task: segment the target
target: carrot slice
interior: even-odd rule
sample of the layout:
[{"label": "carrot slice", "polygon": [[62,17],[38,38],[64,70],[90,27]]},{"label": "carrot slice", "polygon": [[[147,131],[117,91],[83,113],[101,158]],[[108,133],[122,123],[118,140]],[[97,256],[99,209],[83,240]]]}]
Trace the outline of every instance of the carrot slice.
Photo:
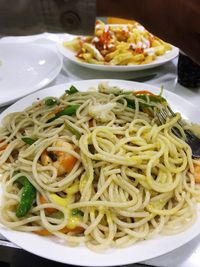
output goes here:
[{"label": "carrot slice", "polygon": [[52,235],[52,233],[45,229],[41,230],[34,231],[32,232],[42,236],[48,236]]},{"label": "carrot slice", "polygon": [[[59,232],[66,234],[70,232],[77,234],[80,234],[84,232],[86,230],[83,227],[79,226],[76,227],[72,229],[71,229],[67,227],[62,228],[64,229],[59,230]],[[33,231],[33,232],[39,235],[44,236],[49,236],[54,235],[46,229],[41,229],[43,230]]]},{"label": "carrot slice", "polygon": [[59,231],[65,234],[71,232],[76,234],[80,234],[84,232],[86,230],[82,227],[80,226],[76,226],[78,227],[72,228],[65,227]]},{"label": "carrot slice", "polygon": [[199,184],[200,184],[200,166],[196,164],[194,164],[194,172],[195,182]]},{"label": "carrot slice", "polygon": [[[44,197],[44,196],[40,194],[39,196],[40,204],[44,204],[48,203]],[[58,209],[52,208],[45,208],[45,211],[49,213],[50,214],[58,211],[56,210]]]},{"label": "carrot slice", "polygon": [[142,94],[143,96],[144,94],[148,95],[157,96],[151,92],[147,90],[142,90],[140,91],[134,91],[133,94],[138,95]]},{"label": "carrot slice", "polygon": [[4,140],[0,140],[0,150],[1,151],[5,150],[7,148],[8,144],[4,144],[2,145],[1,143],[5,141]]},{"label": "carrot slice", "polygon": [[7,148],[7,144],[6,144],[2,146],[0,146],[0,151],[2,151],[6,149]]},{"label": "carrot slice", "polygon": [[136,48],[135,51],[137,54],[140,54],[144,52],[144,49],[142,48]]},{"label": "carrot slice", "polygon": [[60,107],[56,107],[53,111],[48,114],[48,119],[49,119],[53,118],[56,114],[62,110],[62,108]]}]

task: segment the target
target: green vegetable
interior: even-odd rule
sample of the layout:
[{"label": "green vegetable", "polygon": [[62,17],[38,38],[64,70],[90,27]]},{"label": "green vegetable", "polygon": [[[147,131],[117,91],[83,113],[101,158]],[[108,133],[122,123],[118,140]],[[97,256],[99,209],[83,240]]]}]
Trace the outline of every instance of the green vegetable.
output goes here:
[{"label": "green vegetable", "polygon": [[76,87],[72,85],[69,89],[70,90],[65,90],[66,93],[70,95],[75,93],[79,92],[77,88]]},{"label": "green vegetable", "polygon": [[31,139],[33,138],[25,137],[20,138],[26,143],[26,144],[31,145],[37,141],[38,140]]},{"label": "green vegetable", "polygon": [[159,103],[166,102],[166,100],[162,97],[158,95],[152,96],[154,95],[150,95],[146,96],[148,95],[144,95],[140,94],[142,95],[137,95],[136,97],[145,101],[147,101],[147,96],[150,102]]},{"label": "green vegetable", "polygon": [[131,91],[124,91],[121,93],[117,95],[132,95],[134,93]]},{"label": "green vegetable", "polygon": [[16,211],[16,216],[19,218],[24,216],[29,212],[36,197],[36,190],[35,188],[29,181],[25,176],[21,176],[15,181],[17,182],[23,186],[22,192],[21,199]]},{"label": "green vegetable", "polygon": [[58,104],[58,100],[56,98],[50,97],[45,100],[45,105],[50,106],[52,106]]},{"label": "green vegetable", "polygon": [[70,125],[69,123],[65,121],[65,128],[71,132],[71,133],[77,137],[77,139],[80,139],[81,135],[81,133]]},{"label": "green vegetable", "polygon": [[127,106],[130,108],[135,109],[135,100],[133,99],[125,98],[127,102]]},{"label": "green vegetable", "polygon": [[69,115],[70,116],[75,114],[77,110],[80,106],[81,105],[75,105],[68,107],[59,112],[55,114],[55,116],[47,121],[48,123],[53,121],[58,118],[65,115]]},{"label": "green vegetable", "polygon": [[163,97],[162,96],[164,91],[164,86],[162,84],[161,88],[161,92],[160,90],[159,96]]},{"label": "green vegetable", "polygon": [[[152,104],[159,103],[166,103],[166,102],[165,98],[164,98],[159,95],[154,95],[156,96],[150,95],[148,95],[148,96],[144,94],[140,94],[142,95],[137,95],[134,97],[138,98],[138,99],[143,101],[143,103],[139,102],[140,109],[151,107],[152,107]],[[135,99],[133,98],[125,97],[125,98],[127,102],[127,106],[133,109],[135,109]]]},{"label": "green vegetable", "polygon": [[73,216],[83,216],[83,212],[81,210],[77,209],[72,209],[72,212],[71,212]]}]

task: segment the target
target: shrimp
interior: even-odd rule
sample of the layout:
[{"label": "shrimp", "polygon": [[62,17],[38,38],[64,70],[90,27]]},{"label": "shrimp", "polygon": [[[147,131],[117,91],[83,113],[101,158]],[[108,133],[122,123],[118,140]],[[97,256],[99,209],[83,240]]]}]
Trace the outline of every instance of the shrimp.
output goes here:
[{"label": "shrimp", "polygon": [[[59,177],[60,176],[70,172],[73,168],[77,161],[77,158],[66,152],[62,151],[48,151],[46,150],[42,153],[41,158],[41,162],[43,166],[51,165],[53,166],[57,169],[57,173]],[[56,141],[53,144],[53,146],[66,148],[70,150],[74,150],[74,146],[71,144],[61,139]]]}]

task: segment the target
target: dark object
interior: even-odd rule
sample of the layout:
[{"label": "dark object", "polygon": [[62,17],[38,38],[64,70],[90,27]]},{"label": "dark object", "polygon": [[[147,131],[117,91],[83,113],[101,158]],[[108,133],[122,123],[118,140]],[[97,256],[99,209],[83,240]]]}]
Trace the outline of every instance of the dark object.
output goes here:
[{"label": "dark object", "polygon": [[20,218],[21,217],[25,216],[28,213],[32,206],[34,199],[35,201],[36,195],[36,190],[35,188],[29,181],[25,176],[21,176],[15,181],[17,182],[23,186],[23,189],[21,199],[18,207],[16,211],[16,216]]},{"label": "dark object", "polygon": [[57,161],[58,159],[57,155],[54,153],[52,152],[54,151],[48,151],[47,153],[49,157],[50,157],[53,162]]},{"label": "dark object", "polygon": [[196,88],[200,86],[200,65],[199,65],[191,60],[190,58],[185,55],[181,53],[179,53],[178,66],[178,83],[186,87],[192,88]]},{"label": "dark object", "polygon": [[[200,157],[200,139],[191,131],[187,129],[184,129],[184,122],[180,120],[176,123],[183,129],[186,136],[186,140],[184,139],[185,142],[191,147],[192,153],[192,157],[195,158],[199,159]],[[164,107],[166,108],[159,109],[156,115],[157,115],[158,119],[162,125],[163,124],[166,123],[167,119],[176,115],[169,106]],[[171,129],[174,135],[175,135],[179,138],[182,139],[184,138],[182,134],[178,128],[174,127],[171,128],[173,129]]]},{"label": "dark object", "polygon": [[22,137],[22,139],[26,144],[31,145],[37,141],[33,139],[28,137]]},{"label": "dark object", "polygon": [[75,12],[69,11],[65,11],[67,12],[63,12],[63,14],[61,16],[60,20],[62,25],[65,29],[66,31],[70,30],[74,30],[78,29],[79,26],[80,28],[81,21],[79,16]]},{"label": "dark object", "polygon": [[75,93],[79,92],[77,88],[76,87],[72,85],[69,89],[70,90],[65,90],[66,93],[70,95]]}]

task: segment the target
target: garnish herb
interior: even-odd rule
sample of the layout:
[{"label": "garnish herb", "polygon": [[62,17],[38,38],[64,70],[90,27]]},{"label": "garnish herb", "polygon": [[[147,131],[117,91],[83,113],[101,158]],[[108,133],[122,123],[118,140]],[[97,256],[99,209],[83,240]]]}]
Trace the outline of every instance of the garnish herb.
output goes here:
[{"label": "garnish herb", "polygon": [[50,106],[50,107],[59,103],[59,102],[56,98],[50,97],[46,99],[45,100],[45,104],[46,106]]},{"label": "garnish herb", "polygon": [[37,140],[27,137],[23,137],[21,138],[26,144],[31,145],[37,141]]},{"label": "garnish herb", "polygon": [[70,95],[73,94],[77,93],[78,92],[79,92],[77,88],[76,87],[72,85],[69,89],[70,90],[65,90],[66,93]]}]

